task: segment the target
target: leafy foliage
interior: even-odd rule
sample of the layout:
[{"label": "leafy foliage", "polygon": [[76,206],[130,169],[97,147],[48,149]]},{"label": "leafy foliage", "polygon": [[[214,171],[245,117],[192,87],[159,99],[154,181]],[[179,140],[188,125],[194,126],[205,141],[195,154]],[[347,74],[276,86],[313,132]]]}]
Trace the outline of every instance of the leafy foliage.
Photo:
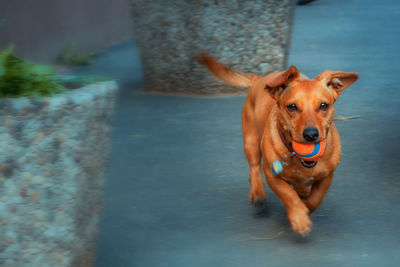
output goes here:
[{"label": "leafy foliage", "polygon": [[74,45],[69,45],[62,53],[59,58],[59,62],[66,65],[89,65],[91,64],[91,60],[97,56],[97,54],[95,53],[83,53],[77,52],[77,50]]},{"label": "leafy foliage", "polygon": [[112,78],[102,76],[92,75],[86,75],[84,76],[73,76],[69,78],[64,78],[60,79],[62,83],[67,85],[70,84],[79,84],[83,85],[91,83],[101,82],[108,81],[112,80]]},{"label": "leafy foliage", "polygon": [[87,84],[101,82],[113,80],[113,78],[103,76],[93,75],[76,76],[66,75],[57,75],[57,81],[62,84],[66,86],[69,89],[74,89],[79,88]]},{"label": "leafy foliage", "polygon": [[56,81],[54,70],[49,66],[35,64],[17,57],[13,53],[13,46],[8,47],[10,48],[0,51],[0,97],[36,97],[49,96],[64,91],[64,87]]}]

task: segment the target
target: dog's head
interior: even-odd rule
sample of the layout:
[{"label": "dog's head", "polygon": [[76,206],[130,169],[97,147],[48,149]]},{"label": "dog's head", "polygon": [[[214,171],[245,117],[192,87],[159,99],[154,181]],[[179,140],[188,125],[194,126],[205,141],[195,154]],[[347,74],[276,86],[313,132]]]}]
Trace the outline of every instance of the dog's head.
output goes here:
[{"label": "dog's head", "polygon": [[289,132],[294,141],[302,143],[313,143],[318,142],[326,138],[330,127],[334,118],[334,104],[341,92],[355,82],[359,78],[357,73],[349,73],[337,71],[324,71],[315,80],[300,79],[300,74],[295,66],[291,66],[287,71],[275,73],[272,73],[265,77],[265,88],[277,102],[280,115],[281,125],[285,131]]}]

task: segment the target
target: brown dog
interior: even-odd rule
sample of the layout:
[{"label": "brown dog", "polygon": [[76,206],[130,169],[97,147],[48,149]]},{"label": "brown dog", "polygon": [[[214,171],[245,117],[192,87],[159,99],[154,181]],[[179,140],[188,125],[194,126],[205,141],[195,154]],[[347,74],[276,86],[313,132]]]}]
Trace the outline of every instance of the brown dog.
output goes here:
[{"label": "brown dog", "polygon": [[[324,71],[314,79],[310,79],[299,73],[296,67],[292,66],[286,71],[270,73],[263,77],[237,72],[223,65],[210,56],[202,54],[198,58],[201,63],[205,64],[215,76],[232,85],[250,87],[242,112],[242,122],[244,141],[244,149],[250,168],[250,178],[251,188],[249,196],[250,202],[256,205],[261,204],[265,201],[266,195],[260,167],[262,157],[262,165],[268,185],[281,200],[285,206],[292,229],[297,233],[305,236],[311,229],[312,223],[309,216],[321,203],[331,183],[334,171],[340,160],[341,148],[339,134],[333,122],[334,116],[334,103],[343,90],[348,87],[358,79],[358,74],[335,71]],[[326,151],[321,158],[316,161],[304,161],[297,157],[290,157],[293,151],[291,147],[291,141],[302,143],[315,143],[325,139],[327,143]],[[288,165],[284,167],[282,172],[276,175],[271,172],[272,162],[283,159]]]}]

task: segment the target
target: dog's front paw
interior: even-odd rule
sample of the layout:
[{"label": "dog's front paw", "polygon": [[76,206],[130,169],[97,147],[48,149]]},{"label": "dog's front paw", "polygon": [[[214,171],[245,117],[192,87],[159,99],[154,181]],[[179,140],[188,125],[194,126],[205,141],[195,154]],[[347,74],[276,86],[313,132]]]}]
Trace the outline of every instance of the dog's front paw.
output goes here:
[{"label": "dog's front paw", "polygon": [[259,206],[264,204],[266,200],[266,196],[265,189],[261,187],[255,187],[254,189],[253,185],[249,194],[249,201],[255,206]]},{"label": "dog's front paw", "polygon": [[291,226],[294,231],[299,234],[303,236],[305,236],[311,231],[312,225],[310,218],[306,209],[294,209],[290,211],[288,211],[288,215]]}]

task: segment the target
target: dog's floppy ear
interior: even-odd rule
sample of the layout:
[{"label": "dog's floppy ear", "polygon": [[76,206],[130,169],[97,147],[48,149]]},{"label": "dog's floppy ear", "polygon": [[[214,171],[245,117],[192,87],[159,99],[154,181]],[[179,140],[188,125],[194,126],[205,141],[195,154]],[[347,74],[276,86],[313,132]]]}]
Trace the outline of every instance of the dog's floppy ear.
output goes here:
[{"label": "dog's floppy ear", "polygon": [[338,97],[341,93],[343,91],[352,84],[357,81],[358,77],[359,77],[358,73],[352,72],[330,71],[325,71],[319,75],[319,76],[315,79],[320,81],[323,83],[327,86],[331,88],[337,93],[336,97]]},{"label": "dog's floppy ear", "polygon": [[270,93],[272,97],[276,100],[278,99],[280,95],[285,89],[290,82],[298,79],[300,75],[300,74],[296,67],[295,66],[291,66],[288,70],[281,72],[270,74],[273,76],[268,78],[265,83],[265,87],[266,91]]}]

